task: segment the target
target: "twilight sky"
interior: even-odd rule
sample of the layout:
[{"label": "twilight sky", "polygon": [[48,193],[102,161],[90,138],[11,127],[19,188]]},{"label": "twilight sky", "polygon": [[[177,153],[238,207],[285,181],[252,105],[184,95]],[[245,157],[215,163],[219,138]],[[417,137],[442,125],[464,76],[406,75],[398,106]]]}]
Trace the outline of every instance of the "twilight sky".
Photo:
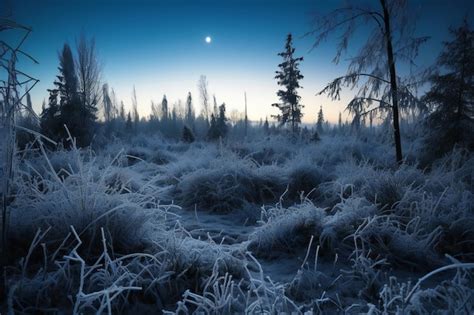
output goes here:
[{"label": "twilight sky", "polygon": [[[34,29],[23,48],[39,61],[39,66],[23,60],[20,64],[20,69],[38,78],[40,82],[32,91],[34,107],[39,111],[43,99],[48,99],[46,89],[51,88],[57,72],[58,60],[57,55],[65,41],[74,46],[75,40],[83,32],[89,37],[95,37],[99,58],[103,67],[103,80],[115,89],[118,99],[123,100],[127,108],[131,103],[131,94],[134,84],[137,91],[140,115],[149,115],[151,99],[159,103],[165,93],[171,105],[179,99],[184,101],[189,90],[193,95],[195,107],[200,111],[197,82],[201,74],[207,75],[211,94],[215,94],[219,104],[225,101],[229,112],[233,109],[244,111],[244,91],[247,92],[249,118],[255,120],[278,112],[270,104],[278,101],[275,93],[278,88],[273,75],[281,58],[276,54],[282,50],[286,36],[290,31],[294,36],[296,55],[306,58],[300,68],[305,77],[301,83],[301,103],[305,104],[303,122],[314,122],[320,105],[330,122],[336,122],[338,113],[343,110],[353,92],[348,91],[344,93],[341,101],[333,102],[325,96],[314,96],[332,78],[346,73],[346,62],[336,65],[330,63],[335,53],[336,36],[330,37],[322,46],[310,52],[312,38],[301,36],[311,29],[311,20],[314,14],[322,14],[338,7],[343,2],[336,0],[240,0],[174,0],[94,0],[0,0],[3,4],[0,10],[6,12],[4,7],[10,7],[15,20]],[[417,63],[420,67],[427,66],[433,63],[441,48],[441,41],[448,39],[448,26],[458,26],[465,15],[473,21],[474,6],[469,0],[413,0],[409,2],[417,17],[417,35],[431,36],[430,41],[422,47]],[[10,32],[8,40],[13,41],[20,36]],[[210,45],[205,42],[206,36],[213,37]],[[363,31],[355,36],[363,38]]]}]

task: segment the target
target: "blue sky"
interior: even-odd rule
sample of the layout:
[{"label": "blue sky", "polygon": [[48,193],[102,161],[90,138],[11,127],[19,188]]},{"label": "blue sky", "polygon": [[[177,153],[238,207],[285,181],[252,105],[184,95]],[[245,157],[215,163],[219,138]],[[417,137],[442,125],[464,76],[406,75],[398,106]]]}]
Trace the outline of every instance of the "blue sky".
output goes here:
[{"label": "blue sky", "polygon": [[[148,115],[151,100],[160,101],[165,93],[171,103],[185,99],[188,91],[192,91],[197,109],[200,98],[196,87],[200,74],[206,75],[209,82],[211,94],[215,94],[219,103],[226,102],[229,109],[243,110],[244,92],[247,92],[250,118],[255,120],[276,113],[270,104],[278,101],[275,94],[278,87],[273,77],[280,59],[277,55],[283,48],[286,35],[290,32],[294,34],[296,54],[305,58],[300,68],[304,76],[300,93],[305,108],[304,122],[315,121],[317,112],[322,104],[327,118],[334,123],[353,92],[346,90],[341,101],[333,102],[324,96],[314,96],[332,78],[345,73],[345,61],[337,66],[331,63],[335,50],[335,35],[319,48],[309,52],[313,39],[301,36],[311,29],[311,19],[314,14],[321,14],[337,7],[342,1],[293,0],[283,1],[258,0],[182,1],[122,0],[70,1],[48,0],[8,0],[15,20],[33,28],[33,32],[25,44],[24,48],[40,62],[38,66],[26,61],[20,63],[21,69],[40,79],[40,83],[33,89],[32,96],[35,108],[39,110],[42,100],[47,98],[46,89],[51,88],[57,71],[58,62],[57,53],[66,41],[72,45],[82,32],[95,39],[99,57],[103,67],[103,80],[115,89],[117,96],[128,106],[131,102],[131,93],[134,85],[137,91],[140,114]],[[463,0],[442,1],[416,0],[409,5],[417,12],[417,34],[431,36],[431,40],[421,48],[418,64],[422,66],[431,64],[439,52],[442,41],[448,39],[448,27],[458,25],[466,14],[470,20],[473,13],[473,5]],[[206,44],[204,40],[206,36],[212,36],[212,44]],[[14,40],[17,34],[8,34],[9,40]],[[362,32],[356,38],[364,37]]]}]

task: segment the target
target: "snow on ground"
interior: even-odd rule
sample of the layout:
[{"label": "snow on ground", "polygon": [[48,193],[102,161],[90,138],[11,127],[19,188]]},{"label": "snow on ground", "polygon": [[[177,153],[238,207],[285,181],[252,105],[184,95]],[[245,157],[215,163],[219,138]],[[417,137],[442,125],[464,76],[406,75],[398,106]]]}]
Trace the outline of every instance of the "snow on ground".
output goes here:
[{"label": "snow on ground", "polygon": [[282,137],[221,145],[198,143],[187,145],[140,139],[140,144],[114,143],[99,151],[78,150],[54,152],[30,157],[19,165],[22,176],[15,186],[17,197],[11,211],[11,225],[15,227],[10,236],[11,255],[8,298],[4,308],[27,313],[49,308],[64,312],[89,313],[110,309],[115,312],[238,313],[320,312],[325,313],[431,313],[440,312],[468,313],[474,311],[473,275],[470,262],[474,259],[473,202],[474,157],[469,152],[456,152],[432,165],[431,170],[424,170],[410,163],[398,169],[391,161],[390,147],[385,144],[353,137],[328,135],[317,143],[294,143]]}]

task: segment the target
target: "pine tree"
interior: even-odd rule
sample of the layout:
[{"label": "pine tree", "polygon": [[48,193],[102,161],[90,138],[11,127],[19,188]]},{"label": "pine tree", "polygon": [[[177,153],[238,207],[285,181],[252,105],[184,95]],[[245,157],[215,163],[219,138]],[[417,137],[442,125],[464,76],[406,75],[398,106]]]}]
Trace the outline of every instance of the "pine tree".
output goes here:
[{"label": "pine tree", "polygon": [[123,101],[121,101],[120,107],[119,116],[122,121],[125,121],[126,120],[125,107]]},{"label": "pine tree", "polygon": [[166,96],[167,95],[164,95],[162,100],[161,107],[161,116],[162,114],[161,120],[163,121],[167,121],[169,118],[168,102]]},{"label": "pine tree", "polygon": [[217,126],[216,118],[215,118],[214,114],[211,114],[211,118],[209,127],[207,135],[207,138],[210,140],[215,140],[219,138],[219,132]]},{"label": "pine tree", "polygon": [[59,69],[60,75],[56,77],[60,80],[55,82],[58,87],[59,92],[60,96],[60,104],[62,105],[68,102],[74,101],[77,97],[78,89],[78,81],[76,73],[75,64],[72,52],[70,46],[66,43],[63,47],[62,51],[59,57],[60,63]]},{"label": "pine tree", "polygon": [[127,132],[128,133],[130,134],[132,132],[133,128],[132,120],[130,110],[127,115],[126,123],[125,128]]},{"label": "pine tree", "polygon": [[263,125],[263,129],[265,134],[267,135],[269,132],[269,123],[267,118],[267,116]]},{"label": "pine tree", "polygon": [[428,126],[431,130],[431,135],[428,139],[428,147],[436,157],[450,150],[455,145],[466,147],[474,150],[474,138],[473,134],[474,126],[474,31],[470,29],[469,23],[465,19],[463,25],[456,29],[451,30],[454,40],[444,43],[444,48],[437,60],[437,64],[443,72],[434,74],[431,78],[432,87],[424,98],[433,108],[433,113],[427,118]]},{"label": "pine tree", "polygon": [[301,61],[303,61],[303,57],[296,58],[293,56],[295,49],[292,45],[292,36],[290,33],[287,38],[284,52],[277,54],[283,58],[283,62],[277,66],[281,69],[275,73],[278,74],[274,77],[278,80],[278,85],[285,87],[285,90],[280,90],[276,93],[280,99],[281,103],[276,103],[271,105],[278,108],[281,112],[281,114],[272,116],[279,121],[280,125],[289,124],[293,133],[296,134],[302,116],[301,109],[303,105],[299,104],[300,97],[297,93],[297,89],[302,87],[299,84],[299,80],[303,79],[303,76],[298,68]]},{"label": "pine tree", "polygon": [[317,124],[317,130],[319,134],[323,133],[324,129],[324,116],[322,108],[322,105],[318,113]]},{"label": "pine tree", "polygon": [[342,129],[342,114],[343,113],[339,112],[338,123],[338,128],[341,129]]},{"label": "pine tree", "polygon": [[80,96],[78,80],[73,55],[68,44],[65,44],[59,56],[59,72],[54,83],[55,88],[48,90],[50,94],[49,103],[49,108],[42,113],[41,118],[41,128],[42,132],[58,141],[66,139],[68,135],[62,125],[66,125],[71,135],[75,138],[78,146],[85,146],[89,145],[93,134],[93,126],[96,119],[96,107],[92,106],[83,106]]},{"label": "pine tree", "polygon": [[185,118],[186,122],[191,129],[194,129],[195,112],[194,111],[193,105],[191,92],[188,92],[187,101],[186,99]]},{"label": "pine tree", "polygon": [[226,116],[226,107],[224,102],[223,104],[219,106],[219,114],[218,118],[216,122],[217,128],[219,135],[219,137],[224,137],[227,135],[228,129],[227,122],[228,120]]},{"label": "pine tree", "polygon": [[60,134],[63,127],[60,120],[60,111],[58,101],[58,95],[59,91],[56,89],[48,89],[49,94],[48,105],[47,107],[44,107],[40,116],[40,122],[41,132],[48,137],[56,141],[60,139]]},{"label": "pine tree", "polygon": [[187,143],[191,143],[195,141],[195,137],[194,137],[193,133],[189,127],[185,126],[183,128],[182,137],[182,141]]}]

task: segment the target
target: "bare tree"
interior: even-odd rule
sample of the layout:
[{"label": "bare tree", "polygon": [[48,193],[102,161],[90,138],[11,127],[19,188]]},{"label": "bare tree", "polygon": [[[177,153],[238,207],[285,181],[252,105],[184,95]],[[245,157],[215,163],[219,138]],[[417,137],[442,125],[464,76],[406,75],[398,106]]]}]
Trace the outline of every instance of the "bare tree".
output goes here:
[{"label": "bare tree", "polygon": [[97,58],[94,39],[87,40],[84,34],[82,34],[76,44],[77,46],[77,58],[76,63],[77,75],[79,82],[79,93],[84,113],[89,112],[96,112],[98,104],[100,103],[101,94],[101,68]]},{"label": "bare tree", "polygon": [[185,111],[185,116],[186,124],[187,122],[189,128],[194,129],[194,123],[195,115],[192,98],[191,92],[188,92],[188,95],[186,100]]},{"label": "bare tree", "polygon": [[136,90],[134,85],[132,93],[132,110],[133,120],[135,127],[135,131],[137,131],[139,121],[138,104]]},{"label": "bare tree", "polygon": [[403,160],[399,123],[400,109],[409,108],[420,104],[408,89],[416,83],[408,81],[404,84],[397,75],[397,62],[408,62],[411,67],[418,53],[419,46],[426,41],[428,37],[413,37],[414,25],[407,17],[407,0],[378,0],[378,4],[374,7],[365,7],[349,4],[333,11],[326,16],[317,20],[315,28],[307,34],[315,37],[314,49],[333,32],[342,31],[334,62],[339,63],[341,56],[348,50],[349,42],[358,27],[373,26],[365,43],[355,57],[351,58],[347,74],[330,82],[319,94],[327,93],[332,99],[339,99],[342,86],[354,88],[360,84],[360,90],[346,108],[351,113],[357,113],[362,116],[373,113],[388,113],[392,118],[393,129],[397,163],[401,164]]},{"label": "bare tree", "polygon": [[102,92],[103,96],[102,97],[103,113],[105,122],[110,122],[114,117],[115,119],[115,111],[116,111],[113,101],[112,103],[112,99],[109,95],[109,88],[107,83],[104,83],[102,87]]},{"label": "bare tree", "polygon": [[198,83],[198,89],[200,94],[202,107],[202,115],[207,122],[209,122],[209,98],[208,87],[208,83],[207,79],[205,75],[201,75],[199,80]]}]

